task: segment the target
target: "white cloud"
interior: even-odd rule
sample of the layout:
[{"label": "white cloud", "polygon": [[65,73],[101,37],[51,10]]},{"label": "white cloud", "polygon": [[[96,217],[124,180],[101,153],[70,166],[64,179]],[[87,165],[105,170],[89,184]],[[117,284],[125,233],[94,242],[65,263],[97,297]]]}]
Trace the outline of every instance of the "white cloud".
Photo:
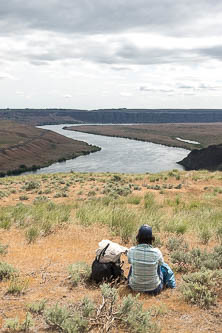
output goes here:
[{"label": "white cloud", "polygon": [[[222,2],[217,0],[185,0],[181,1],[169,0],[136,0],[117,0],[110,2],[103,0],[37,0],[19,0],[8,0],[0,4],[0,71],[1,107],[63,107],[63,101],[66,107],[81,108],[89,108],[118,107],[122,102],[124,97],[134,97],[124,99],[125,107],[163,107],[187,107],[201,107],[205,101],[205,107],[222,107],[221,88],[222,52]],[[68,92],[75,91],[75,102]],[[217,93],[219,98],[210,98]],[[210,97],[204,101],[203,96]],[[180,102],[183,95],[183,106]],[[11,99],[12,93],[16,98]]]}]

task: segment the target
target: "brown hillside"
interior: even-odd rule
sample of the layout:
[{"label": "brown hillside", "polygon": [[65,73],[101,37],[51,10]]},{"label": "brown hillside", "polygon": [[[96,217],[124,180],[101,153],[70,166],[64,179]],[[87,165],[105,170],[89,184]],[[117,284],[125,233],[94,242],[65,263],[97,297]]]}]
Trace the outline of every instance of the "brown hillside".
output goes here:
[{"label": "brown hillside", "polygon": [[[222,143],[222,123],[186,123],[188,124],[180,123],[166,123],[164,124],[150,124],[116,125],[92,125],[69,127],[70,130],[102,135],[122,137],[132,139],[145,141],[172,146],[190,149],[205,147],[209,145]],[[195,141],[201,143],[198,145],[192,144],[177,140],[177,137],[182,138],[180,139]]]},{"label": "brown hillside", "polygon": [[97,147],[89,145],[86,143],[70,139],[50,131],[37,128],[32,126],[24,125],[7,121],[1,121],[0,126],[0,172],[7,172],[10,170],[15,170],[23,166],[22,169],[29,168],[33,166],[46,166],[61,159],[64,160],[74,158],[80,155],[89,153],[98,150]]}]

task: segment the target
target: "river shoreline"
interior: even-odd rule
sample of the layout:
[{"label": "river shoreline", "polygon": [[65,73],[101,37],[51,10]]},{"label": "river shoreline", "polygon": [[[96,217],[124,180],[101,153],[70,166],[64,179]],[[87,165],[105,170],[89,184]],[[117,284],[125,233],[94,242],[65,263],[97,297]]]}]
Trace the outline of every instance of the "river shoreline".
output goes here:
[{"label": "river shoreline", "polygon": [[[175,144],[168,144],[167,142],[163,142],[160,140],[146,140],[141,138],[126,136],[121,135],[107,134],[97,133],[90,131],[85,131],[78,129],[75,127],[70,126],[70,128],[65,126],[66,127],[63,127],[64,130],[80,132],[82,132],[90,134],[94,134],[106,137],[106,136],[111,137],[118,138],[122,138],[131,140],[144,142],[156,144],[161,145],[168,147],[177,148],[182,148],[184,149],[191,150],[185,146],[187,145]],[[84,126],[86,125],[82,125],[80,126]],[[101,126],[103,126],[102,124]]]}]

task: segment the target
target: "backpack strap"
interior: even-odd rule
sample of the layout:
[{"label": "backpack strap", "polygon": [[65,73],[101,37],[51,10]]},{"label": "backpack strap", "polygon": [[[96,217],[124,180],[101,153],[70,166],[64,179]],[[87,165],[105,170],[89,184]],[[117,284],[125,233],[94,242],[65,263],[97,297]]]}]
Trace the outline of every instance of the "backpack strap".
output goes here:
[{"label": "backpack strap", "polygon": [[110,244],[111,243],[108,243],[105,248],[101,251],[98,257],[96,257],[96,258],[99,263],[101,256],[104,256],[106,251]]}]

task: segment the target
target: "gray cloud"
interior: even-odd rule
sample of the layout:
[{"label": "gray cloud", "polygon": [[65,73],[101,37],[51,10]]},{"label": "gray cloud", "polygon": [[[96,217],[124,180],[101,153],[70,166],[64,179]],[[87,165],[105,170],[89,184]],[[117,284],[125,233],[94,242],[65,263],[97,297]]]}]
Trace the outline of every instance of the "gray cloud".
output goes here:
[{"label": "gray cloud", "polygon": [[128,30],[140,30],[152,32],[160,32],[161,34],[176,35],[187,35],[197,33],[210,34],[221,33],[221,25],[214,22],[211,28],[197,24],[202,20],[212,17],[222,10],[222,5],[221,1],[215,0],[185,0],[181,1],[169,0],[163,0],[159,1],[153,0],[117,0],[113,1],[101,0],[37,0],[7,0],[0,3],[0,34],[15,34],[29,30],[39,30],[65,33],[98,34],[121,32]]},{"label": "gray cloud", "polygon": [[[24,60],[38,66],[48,64],[49,62],[69,60],[77,60],[87,61],[98,64],[106,64],[111,65],[111,69],[117,71],[125,71],[130,69],[130,65],[149,65],[172,64],[198,65],[211,59],[221,60],[222,50],[222,46],[220,45],[214,47],[190,49],[174,48],[168,49],[160,47],[141,47],[137,46],[132,42],[121,37],[117,38],[112,38],[97,40],[93,40],[89,37],[85,36],[81,38],[77,36],[74,38],[61,38],[54,34],[49,33],[45,35],[43,39],[38,42],[30,40],[30,35],[28,38],[24,38],[21,44],[11,42],[10,48],[0,49],[0,57],[13,61]],[[183,85],[177,88],[187,89],[192,88]]]},{"label": "gray cloud", "polygon": [[205,57],[212,58],[219,60],[222,60],[222,45],[219,45],[217,46],[205,48],[201,48],[196,51],[201,55]]}]

